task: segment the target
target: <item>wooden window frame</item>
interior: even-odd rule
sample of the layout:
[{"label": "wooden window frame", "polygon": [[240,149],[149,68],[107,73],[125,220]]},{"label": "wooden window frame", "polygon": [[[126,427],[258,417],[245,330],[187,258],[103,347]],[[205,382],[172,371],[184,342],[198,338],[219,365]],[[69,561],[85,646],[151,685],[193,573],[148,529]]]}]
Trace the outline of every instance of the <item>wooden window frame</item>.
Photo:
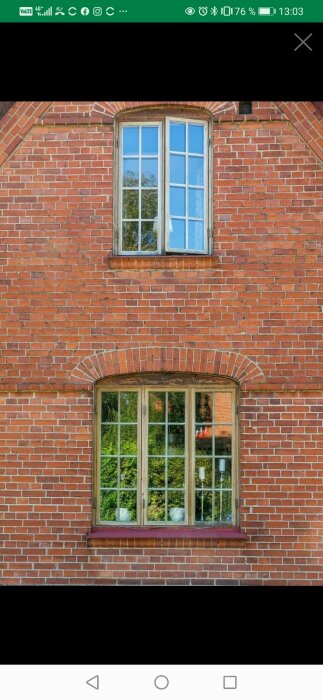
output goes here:
[{"label": "wooden window frame", "polygon": [[[167,530],[174,527],[174,523],[164,522],[148,521],[146,516],[148,495],[148,449],[144,450],[148,445],[148,391],[155,391],[183,391],[186,395],[186,413],[185,474],[186,478],[185,489],[185,512],[186,522],[176,525],[177,529],[202,528],[218,529],[239,527],[239,430],[238,387],[231,382],[226,385],[222,383],[182,383],[177,379],[176,383],[168,384],[157,384],[138,385],[123,383],[114,383],[100,384],[95,391],[95,411],[94,418],[95,438],[93,520],[93,527],[106,527],[110,528],[121,527],[133,528],[152,527]],[[194,518],[195,512],[195,477],[194,473],[195,459],[194,439],[195,435],[195,393],[201,392],[229,392],[232,396],[232,462],[231,466],[232,474],[232,522],[196,522]],[[125,392],[129,391],[138,393],[138,446],[137,465],[138,469],[137,490],[137,522],[131,523],[123,523],[119,521],[100,521],[100,515],[101,423],[102,392]]]}]

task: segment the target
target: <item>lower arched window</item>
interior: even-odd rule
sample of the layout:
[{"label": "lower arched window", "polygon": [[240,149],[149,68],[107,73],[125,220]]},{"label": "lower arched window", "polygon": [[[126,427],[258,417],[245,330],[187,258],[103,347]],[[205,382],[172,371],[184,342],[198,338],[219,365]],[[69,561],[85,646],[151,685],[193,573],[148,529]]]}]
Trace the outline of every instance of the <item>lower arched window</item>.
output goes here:
[{"label": "lower arched window", "polygon": [[237,481],[237,390],[233,381],[222,379],[214,381],[186,377],[181,379],[180,375],[168,377],[145,376],[145,384],[133,375],[130,379],[123,378],[122,384],[103,381],[97,388],[97,460],[96,481],[97,523],[102,525],[207,526],[237,525],[238,514]]}]

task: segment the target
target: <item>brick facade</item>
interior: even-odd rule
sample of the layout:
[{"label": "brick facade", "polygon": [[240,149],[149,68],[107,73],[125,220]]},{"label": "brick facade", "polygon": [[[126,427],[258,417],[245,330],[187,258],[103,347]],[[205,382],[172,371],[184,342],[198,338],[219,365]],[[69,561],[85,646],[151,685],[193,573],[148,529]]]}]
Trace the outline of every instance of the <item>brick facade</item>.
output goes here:
[{"label": "brick facade", "polygon": [[[319,584],[323,583],[322,353],[322,192],[323,116],[313,103],[254,103],[253,115],[238,115],[237,102],[175,103],[182,109],[201,109],[213,118],[214,156],[213,160],[214,252],[209,256],[134,258],[112,256],[113,228],[114,121],[125,109],[155,106],[144,103],[43,103],[15,103],[0,121],[1,236],[0,241],[0,481],[0,574],[2,583],[167,584]],[[93,450],[93,389],[100,378],[140,372],[186,372],[216,374],[234,379],[240,385],[240,471],[241,527],[246,539],[88,539],[92,516]]]}]

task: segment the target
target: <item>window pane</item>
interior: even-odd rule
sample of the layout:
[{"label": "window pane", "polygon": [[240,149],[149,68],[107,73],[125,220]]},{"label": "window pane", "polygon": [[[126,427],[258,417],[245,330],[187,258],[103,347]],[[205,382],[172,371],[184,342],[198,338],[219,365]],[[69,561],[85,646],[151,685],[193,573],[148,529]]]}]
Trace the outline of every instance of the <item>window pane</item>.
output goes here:
[{"label": "window pane", "polygon": [[123,155],[139,155],[139,127],[123,127]]},{"label": "window pane", "polygon": [[170,457],[168,460],[168,467],[167,471],[168,475],[168,488],[184,488],[185,476],[185,459],[176,457],[177,458]]},{"label": "window pane", "polygon": [[165,422],[165,410],[166,392],[149,392],[149,422]]},{"label": "window pane", "polygon": [[212,462],[213,462],[212,458],[196,458],[195,477],[195,482],[196,488],[201,489],[202,487],[207,488],[212,488]]},{"label": "window pane", "polygon": [[117,513],[116,514],[117,504],[117,493],[114,491],[102,491],[100,498],[100,521],[116,521]]},{"label": "window pane", "polygon": [[215,395],[215,419],[217,423],[232,423],[232,398],[230,392],[223,393],[218,391]]},{"label": "window pane", "polygon": [[194,153],[203,154],[204,152],[204,127],[200,125],[191,125],[191,123],[188,127],[188,149],[190,153]]},{"label": "window pane", "polygon": [[203,186],[204,184],[204,159],[197,157],[188,157],[188,181],[190,185]]},{"label": "window pane", "polygon": [[204,231],[204,222],[200,221],[195,221],[189,220],[188,225],[188,247],[190,250],[201,251],[205,250]]},{"label": "window pane", "polygon": [[185,188],[177,187],[170,187],[170,214],[177,216],[185,216],[186,212],[186,192]]},{"label": "window pane", "polygon": [[157,237],[158,228],[155,222],[147,222],[143,221],[141,225],[141,249],[144,251],[157,251],[158,246]]},{"label": "window pane", "polygon": [[137,459],[133,457],[121,457],[120,460],[120,488],[124,488],[135,487],[137,483]]},{"label": "window pane", "polygon": [[175,151],[186,152],[186,124],[183,124],[172,122],[170,124],[170,150]]},{"label": "window pane", "polygon": [[148,521],[165,521],[165,493],[162,491],[151,491],[148,495]]},{"label": "window pane", "polygon": [[182,523],[185,519],[185,496],[184,492],[172,491],[168,491],[168,520],[174,523]]},{"label": "window pane", "polygon": [[186,160],[185,156],[171,155],[170,158],[170,182],[173,183],[186,184]]},{"label": "window pane", "polygon": [[111,393],[113,392],[103,392],[102,395],[102,422],[118,422],[118,392]]},{"label": "window pane", "polygon": [[139,159],[123,159],[123,187],[138,187],[139,183]]},{"label": "window pane", "polygon": [[136,521],[137,501],[137,494],[135,490],[130,491],[120,491],[120,506],[118,514],[118,518],[119,522],[132,522]]},{"label": "window pane", "polygon": [[172,425],[168,427],[168,453],[171,454],[183,455],[185,452],[185,425]]},{"label": "window pane", "polygon": [[123,190],[123,219],[138,219],[139,215],[139,192],[136,190]]},{"label": "window pane", "polygon": [[232,497],[230,491],[216,491],[215,494],[215,499],[214,520],[217,522],[221,522],[232,523]]},{"label": "window pane", "polygon": [[226,488],[231,489],[232,485],[231,460],[231,458],[225,457],[215,458],[215,480],[214,482],[215,488]]},{"label": "window pane", "polygon": [[153,487],[154,488],[165,488],[165,458],[149,458],[148,463],[148,484],[149,488]]},{"label": "window pane", "polygon": [[148,442],[149,444],[149,454],[154,455],[154,454],[159,455],[165,455],[165,426],[149,426]]},{"label": "window pane", "polygon": [[156,190],[142,190],[141,209],[141,217],[144,219],[153,219],[157,217],[158,211],[158,194]]},{"label": "window pane", "polygon": [[127,425],[121,425],[120,430],[120,453],[124,455],[136,455],[137,451],[137,426]]},{"label": "window pane", "polygon": [[101,457],[101,487],[105,487],[110,488],[117,487],[117,480],[118,458],[111,458]]},{"label": "window pane", "polygon": [[214,451],[215,455],[222,455],[231,454],[231,438],[232,430],[230,426],[215,426]]},{"label": "window pane", "polygon": [[196,522],[212,522],[212,492],[208,490],[197,490],[195,496],[195,514]]},{"label": "window pane", "polygon": [[177,249],[185,249],[185,220],[179,219],[171,219],[171,227],[169,239],[170,241],[170,248]]},{"label": "window pane", "polygon": [[212,455],[212,440],[213,426],[197,425],[195,435],[195,448],[197,456],[204,455]]},{"label": "window pane", "polygon": [[189,188],[188,193],[189,193],[188,202],[188,214],[190,217],[203,218],[204,216],[204,189],[197,189]]},{"label": "window pane", "polygon": [[138,249],[139,236],[138,229],[138,222],[123,222],[122,245],[122,251],[137,251]]},{"label": "window pane", "polygon": [[138,396],[137,392],[120,392],[120,422],[137,422],[137,408]]},{"label": "window pane", "polygon": [[142,172],[141,179],[141,183],[143,187],[154,187],[158,185],[158,162],[157,158],[153,159],[144,158],[141,162],[141,168]]},{"label": "window pane", "polygon": [[106,425],[102,426],[101,441],[101,450],[102,454],[109,455],[118,455],[118,425]]},{"label": "window pane", "polygon": [[209,423],[213,421],[213,393],[201,393],[197,392],[195,397],[196,415],[196,422]]},{"label": "window pane", "polygon": [[185,421],[185,392],[168,392],[168,419],[169,423],[176,422],[180,423]]},{"label": "window pane", "polygon": [[142,155],[158,155],[158,127],[142,126]]}]

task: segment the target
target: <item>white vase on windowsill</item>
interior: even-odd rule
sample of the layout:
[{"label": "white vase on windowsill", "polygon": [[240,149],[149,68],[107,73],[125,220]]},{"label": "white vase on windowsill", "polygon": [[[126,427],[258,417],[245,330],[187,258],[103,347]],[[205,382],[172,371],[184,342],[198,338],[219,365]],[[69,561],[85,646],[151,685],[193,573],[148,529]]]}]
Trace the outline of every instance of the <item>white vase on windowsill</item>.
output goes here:
[{"label": "white vase on windowsill", "polygon": [[174,522],[181,522],[185,519],[184,518],[185,509],[181,507],[173,507],[175,508],[170,508],[169,515],[170,513],[170,519]]},{"label": "white vase on windowsill", "polygon": [[118,508],[120,509],[116,509],[116,520],[120,522],[129,522],[130,520],[130,514],[128,509],[126,508]]}]

